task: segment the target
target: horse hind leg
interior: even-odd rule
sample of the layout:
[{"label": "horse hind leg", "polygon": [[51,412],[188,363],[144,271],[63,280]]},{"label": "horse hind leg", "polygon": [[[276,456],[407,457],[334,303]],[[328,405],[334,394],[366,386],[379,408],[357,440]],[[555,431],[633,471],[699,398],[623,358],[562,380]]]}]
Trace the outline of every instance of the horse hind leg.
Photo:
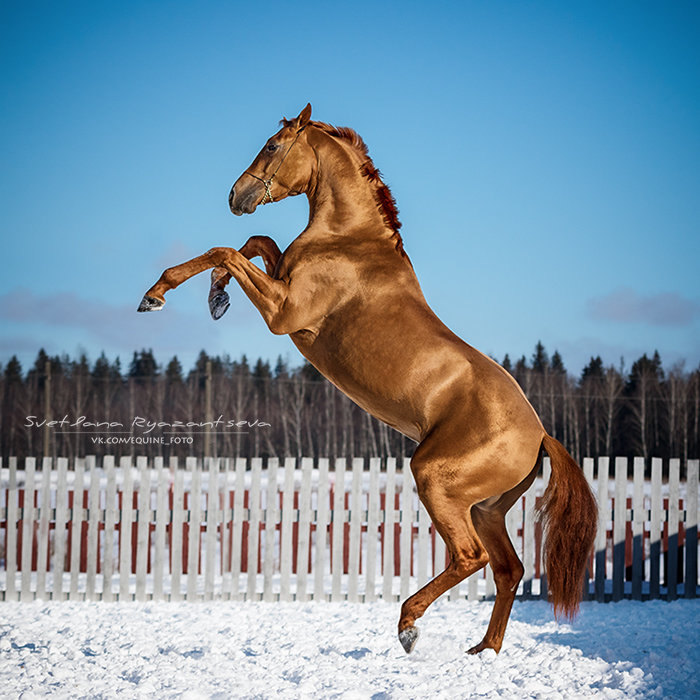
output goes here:
[{"label": "horse hind leg", "polygon": [[[279,247],[269,236],[252,236],[238,251],[249,260],[257,256],[262,256],[267,274],[272,277],[281,254]],[[214,320],[220,319],[226,312],[230,305],[229,295],[225,290],[232,276],[223,266],[212,269],[210,290],[208,297],[208,303],[211,315]]]},{"label": "horse hind leg", "polygon": [[440,535],[445,542],[450,556],[450,562],[445,570],[403,603],[398,628],[400,642],[407,654],[413,650],[418,636],[418,629],[413,624],[438,597],[473,573],[484,567],[488,561],[488,555],[472,523],[469,506],[446,496],[435,497],[428,493],[422,493],[419,485],[419,495]]},{"label": "horse hind leg", "polygon": [[482,642],[468,650],[468,654],[476,654],[488,648],[494,649],[498,653],[501,648],[518,585],[524,573],[524,568],[512,545],[505,524],[505,512],[498,510],[488,510],[475,506],[472,510],[472,517],[477,532],[488,554],[496,586],[496,598],[487,630]]}]

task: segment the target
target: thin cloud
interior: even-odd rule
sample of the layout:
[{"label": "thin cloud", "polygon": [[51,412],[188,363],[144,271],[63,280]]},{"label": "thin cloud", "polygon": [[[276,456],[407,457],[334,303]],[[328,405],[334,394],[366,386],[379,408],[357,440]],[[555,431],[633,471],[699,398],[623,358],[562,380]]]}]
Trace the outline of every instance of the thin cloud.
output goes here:
[{"label": "thin cloud", "polygon": [[670,327],[687,327],[700,317],[700,301],[685,298],[674,292],[669,292],[650,295],[643,295],[630,288],[621,288],[604,296],[591,299],[587,302],[587,311],[590,319],[612,321],[619,323],[640,324]]},{"label": "thin cloud", "polygon": [[220,331],[210,319],[204,301],[201,315],[189,314],[174,307],[152,314],[138,314],[134,305],[115,305],[82,297],[72,292],[62,292],[50,295],[39,295],[28,289],[16,289],[0,296],[0,319],[22,325],[25,329],[22,333],[26,344],[26,335],[43,335],[47,340],[55,341],[57,336],[64,338],[74,336],[79,343],[85,337],[109,352],[129,352],[138,347],[162,347],[171,349],[173,353],[187,351],[207,345],[211,341],[218,340]]}]

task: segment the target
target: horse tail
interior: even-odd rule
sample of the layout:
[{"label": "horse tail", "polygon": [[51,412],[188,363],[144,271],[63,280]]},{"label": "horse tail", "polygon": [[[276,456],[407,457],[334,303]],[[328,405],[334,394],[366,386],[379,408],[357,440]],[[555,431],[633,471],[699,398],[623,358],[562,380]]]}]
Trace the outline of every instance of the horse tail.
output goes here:
[{"label": "horse tail", "polygon": [[538,510],[543,525],[544,537],[544,562],[550,599],[556,617],[562,616],[572,620],[577,614],[582,594],[586,566],[594,544],[597,522],[597,503],[581,469],[562,444],[554,438],[545,434],[542,444],[551,459],[551,476]]}]

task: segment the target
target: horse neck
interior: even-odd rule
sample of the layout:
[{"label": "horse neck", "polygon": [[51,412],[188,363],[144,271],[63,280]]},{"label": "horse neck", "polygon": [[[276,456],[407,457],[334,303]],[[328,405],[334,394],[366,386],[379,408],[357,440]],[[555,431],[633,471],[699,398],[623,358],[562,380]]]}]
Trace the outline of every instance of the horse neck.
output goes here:
[{"label": "horse neck", "polygon": [[307,194],[309,201],[309,226],[317,226],[337,234],[362,235],[389,239],[393,232],[386,226],[375,195],[375,187],[360,171],[363,161],[350,145],[344,144],[337,138],[320,132],[312,144],[318,163],[311,186]]}]

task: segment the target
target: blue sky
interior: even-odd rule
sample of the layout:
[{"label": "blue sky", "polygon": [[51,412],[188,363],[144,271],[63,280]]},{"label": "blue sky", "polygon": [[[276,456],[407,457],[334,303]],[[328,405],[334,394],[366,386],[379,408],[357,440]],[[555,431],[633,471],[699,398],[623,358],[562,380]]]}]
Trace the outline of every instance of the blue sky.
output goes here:
[{"label": "blue sky", "polygon": [[241,291],[231,288],[232,307],[220,322],[211,321],[206,307],[208,280],[203,274],[174,291],[160,314],[135,314],[137,302],[163,269],[218,245],[240,246],[252,234],[270,234],[284,249],[304,227],[308,211],[305,197],[292,198],[237,219],[227,209],[228,190],[284,116],[295,116],[309,100],[316,119],[357,129],[397,199],[405,244],[431,307],[466,341],[495,357],[529,355],[539,339],[551,353],[558,348],[568,369],[578,374],[592,354],[617,365],[658,349],[666,366],[685,358],[688,370],[700,363],[700,8],[697,3],[583,2],[282,3],[204,2],[37,3],[4,1],[0,10],[0,229],[2,237],[0,288],[0,363],[16,353],[27,368],[41,346],[52,354],[86,352],[92,361],[103,351],[127,364],[134,349],[151,348],[162,363],[177,353],[187,369],[201,348],[212,354],[302,360],[288,338],[273,337]]}]

